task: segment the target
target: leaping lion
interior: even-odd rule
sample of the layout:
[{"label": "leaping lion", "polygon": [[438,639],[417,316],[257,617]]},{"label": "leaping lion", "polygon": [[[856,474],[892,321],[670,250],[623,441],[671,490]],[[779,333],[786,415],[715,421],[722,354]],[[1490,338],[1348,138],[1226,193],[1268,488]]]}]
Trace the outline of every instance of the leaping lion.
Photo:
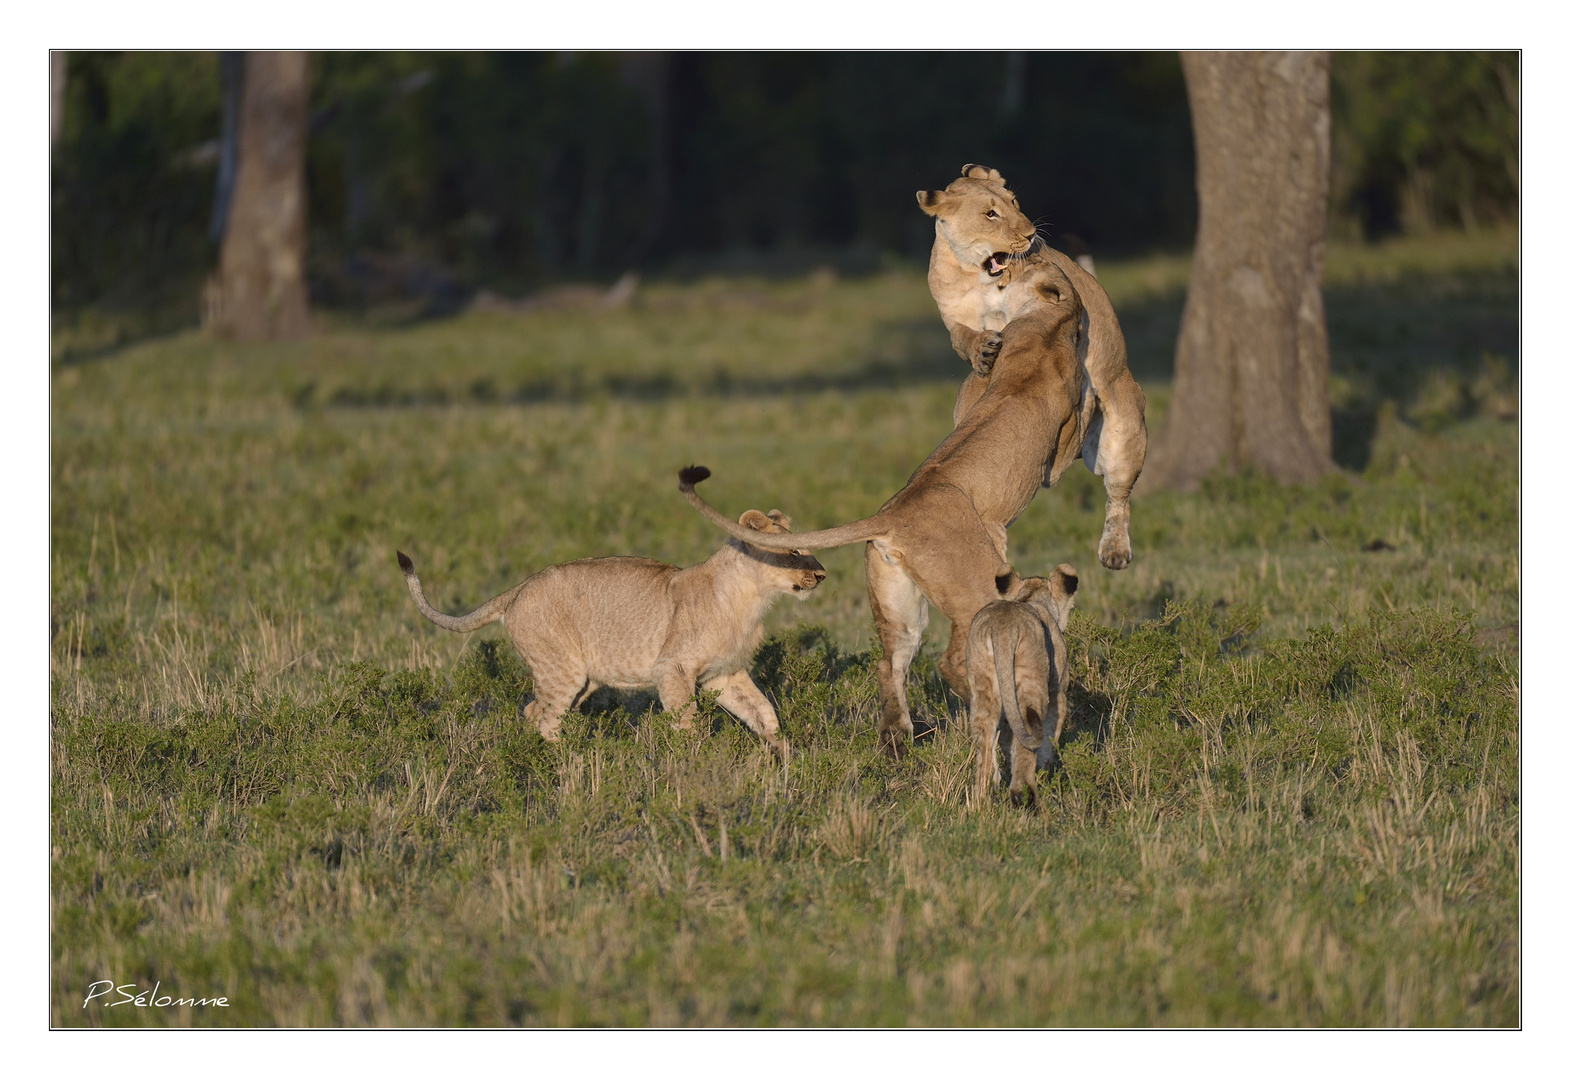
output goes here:
[{"label": "leaping lion", "polygon": [[1088,470],[1103,477],[1108,503],[1097,558],[1107,569],[1127,568],[1133,557],[1129,531],[1129,497],[1143,467],[1147,444],[1144,394],[1128,369],[1126,344],[1110,300],[1094,276],[1069,256],[1046,246],[998,171],[968,163],[959,178],[940,191],[917,191],[918,206],[935,220],[935,236],[927,280],[956,352],[973,367],[958,395],[953,416],[957,425],[985,391],[1005,326],[1039,302],[1031,281],[1035,267],[1050,263],[1069,279],[1083,303],[1083,332],[1078,348],[1081,373],[1095,402],[1080,452]]}]

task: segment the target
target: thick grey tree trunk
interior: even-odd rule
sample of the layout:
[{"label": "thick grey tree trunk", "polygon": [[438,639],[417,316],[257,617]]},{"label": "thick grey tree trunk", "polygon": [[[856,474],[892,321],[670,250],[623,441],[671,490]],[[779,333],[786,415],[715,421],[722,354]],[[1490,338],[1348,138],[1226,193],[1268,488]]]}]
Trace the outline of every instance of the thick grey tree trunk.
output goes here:
[{"label": "thick grey tree trunk", "polygon": [[244,58],[239,120],[238,159],[217,270],[204,288],[204,323],[217,334],[244,340],[286,339],[305,335],[310,327],[305,271],[306,235],[305,160],[308,114],[307,56],[301,52],[249,52]]},{"label": "thick grey tree trunk", "polygon": [[1185,53],[1182,59],[1195,133],[1199,216],[1193,268],[1176,351],[1173,398],[1146,462],[1141,488],[1193,489],[1204,475],[1219,467],[1252,466],[1285,482],[1306,482],[1332,470],[1328,379],[1329,357],[1322,296],[1330,168],[1329,53],[1320,52]]}]

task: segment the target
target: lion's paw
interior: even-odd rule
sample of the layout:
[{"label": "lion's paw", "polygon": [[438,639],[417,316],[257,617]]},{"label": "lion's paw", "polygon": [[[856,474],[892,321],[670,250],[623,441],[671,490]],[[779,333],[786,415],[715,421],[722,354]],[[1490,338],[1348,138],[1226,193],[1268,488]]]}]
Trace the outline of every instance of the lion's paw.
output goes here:
[{"label": "lion's paw", "polygon": [[973,370],[981,377],[988,377],[997,360],[1002,342],[1002,332],[992,331],[979,334],[972,358]]},{"label": "lion's paw", "polygon": [[1132,549],[1127,537],[1119,537],[1105,536],[1100,545],[1098,554],[1101,565],[1111,570],[1120,570],[1128,567],[1132,561]]},{"label": "lion's paw", "polygon": [[899,731],[882,730],[879,737],[880,752],[888,759],[898,761],[905,757],[909,750],[909,745],[904,733]]}]

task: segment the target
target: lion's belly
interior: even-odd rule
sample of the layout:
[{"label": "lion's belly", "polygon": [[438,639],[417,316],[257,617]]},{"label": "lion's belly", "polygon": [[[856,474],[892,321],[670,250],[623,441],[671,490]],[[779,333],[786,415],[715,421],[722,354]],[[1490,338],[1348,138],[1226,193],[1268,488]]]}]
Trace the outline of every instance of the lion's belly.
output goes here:
[{"label": "lion's belly", "polygon": [[1011,476],[1010,481],[973,500],[978,513],[985,522],[1011,525],[1029,506],[1036,493],[1042,485],[1043,469],[1035,469],[1018,478]]},{"label": "lion's belly", "polygon": [[507,628],[528,664],[545,663],[566,674],[570,670],[599,684],[624,689],[652,686],[652,673],[670,623],[671,605],[665,584],[676,569],[649,560],[613,557],[562,564],[537,574],[506,616]]},{"label": "lion's belly", "polygon": [[622,613],[602,610],[582,613],[587,616],[578,629],[587,676],[594,681],[618,689],[636,689],[654,685],[653,674],[665,633],[665,620],[641,620]]},{"label": "lion's belly", "polygon": [[977,455],[956,473],[978,475],[980,482],[966,484],[972,504],[983,522],[1007,526],[1018,518],[1030,504],[1041,484],[1045,462],[1039,455],[1028,455],[1008,461],[993,460],[989,455]]}]

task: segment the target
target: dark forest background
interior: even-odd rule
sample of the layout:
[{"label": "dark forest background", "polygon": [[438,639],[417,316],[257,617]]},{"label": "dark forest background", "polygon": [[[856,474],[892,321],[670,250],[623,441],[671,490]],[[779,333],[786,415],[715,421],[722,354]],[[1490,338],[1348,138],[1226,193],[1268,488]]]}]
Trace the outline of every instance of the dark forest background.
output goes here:
[{"label": "dark forest background", "polygon": [[[314,55],[308,165],[312,304],[351,310],[395,295],[427,297],[431,311],[454,310],[481,287],[516,296],[562,280],[609,281],[628,270],[679,275],[715,271],[793,272],[828,262],[851,274],[894,259],[925,260],[932,226],[914,204],[914,190],[944,185],[972,160],[999,168],[1050,237],[1073,236],[1100,256],[1189,248],[1195,231],[1194,159],[1187,100],[1177,55],[1170,53],[323,53]],[[138,313],[151,329],[196,323],[198,285],[217,259],[213,217],[223,103],[219,53],[70,53],[61,133],[53,151],[52,286],[56,315],[88,310]],[[1485,225],[1516,219],[1518,57],[1509,53],[1338,53],[1333,60],[1333,233],[1345,240]]]}]

